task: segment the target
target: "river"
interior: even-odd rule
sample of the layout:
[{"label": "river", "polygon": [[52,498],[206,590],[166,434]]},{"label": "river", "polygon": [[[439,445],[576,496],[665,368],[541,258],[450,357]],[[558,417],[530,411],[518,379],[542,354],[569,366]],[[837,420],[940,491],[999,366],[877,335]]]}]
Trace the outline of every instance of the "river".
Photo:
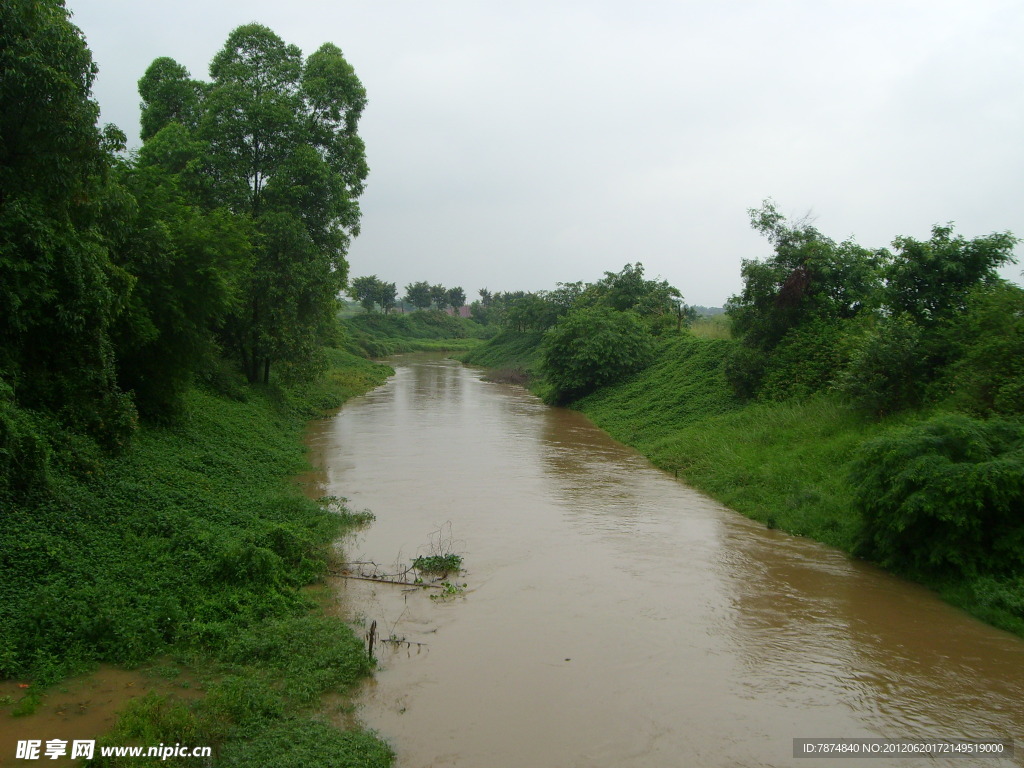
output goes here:
[{"label": "river", "polygon": [[687,487],[570,410],[547,407],[523,389],[481,380],[481,373],[437,354],[393,357],[396,374],[386,385],[348,403],[336,417],[313,425],[308,439],[321,488],[377,515],[375,522],[344,545],[347,558],[391,569],[442,548],[464,557],[463,593],[445,598],[437,592],[340,578],[336,585],[341,606],[364,627],[376,620],[379,636],[406,642],[377,644],[380,671],[360,692],[357,716],[396,747],[399,768],[484,768],[718,766],[1020,766],[1024,744],[1014,758],[794,758],[795,738],[1012,739],[1024,733],[1024,641],[967,617],[929,592],[821,545],[762,527]]}]

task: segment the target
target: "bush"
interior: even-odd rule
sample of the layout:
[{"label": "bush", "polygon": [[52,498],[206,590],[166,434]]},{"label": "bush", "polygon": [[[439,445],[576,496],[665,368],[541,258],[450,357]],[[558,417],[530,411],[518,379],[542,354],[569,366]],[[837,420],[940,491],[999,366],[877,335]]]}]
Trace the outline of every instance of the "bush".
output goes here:
[{"label": "bush", "polygon": [[763,399],[780,400],[792,397],[806,397],[824,389],[833,382],[848,361],[844,346],[844,324],[815,320],[789,330],[770,356],[758,394]]},{"label": "bush", "polygon": [[876,418],[921,404],[930,373],[921,329],[907,316],[897,316],[881,322],[854,345],[850,365],[840,378],[839,389],[847,395],[858,410]]},{"label": "bush", "polygon": [[552,402],[567,402],[583,396],[601,387],[617,382],[642,369],[653,360],[654,346],[650,333],[641,319],[634,312],[620,312],[607,307],[600,306],[572,310],[545,334],[541,352],[542,358],[541,367],[549,385],[548,399]]},{"label": "bush", "polygon": [[900,571],[937,577],[1024,573],[1024,424],[1000,420],[980,421],[963,415],[945,414],[863,444],[851,468],[856,506],[863,517],[858,553]]},{"label": "bush", "polygon": [[758,392],[765,376],[768,363],[768,355],[761,350],[745,344],[736,344],[731,348],[724,361],[723,372],[734,394],[741,399],[748,400],[754,398]]},{"label": "bush", "polygon": [[8,494],[18,496],[45,488],[49,482],[48,478],[51,455],[51,448],[33,414],[18,408],[15,404],[13,390],[0,378],[0,500]]},{"label": "bush", "polygon": [[948,369],[946,383],[955,406],[978,414],[1024,414],[1024,289],[1005,283],[998,283],[978,289],[971,296],[967,312],[956,322],[951,334],[951,345],[958,349],[959,359]]}]

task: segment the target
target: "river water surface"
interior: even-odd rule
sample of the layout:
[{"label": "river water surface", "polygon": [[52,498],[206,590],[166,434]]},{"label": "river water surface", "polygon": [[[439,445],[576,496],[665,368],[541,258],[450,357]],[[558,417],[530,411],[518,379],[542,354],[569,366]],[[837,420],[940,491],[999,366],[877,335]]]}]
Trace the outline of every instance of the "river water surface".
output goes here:
[{"label": "river water surface", "polygon": [[[376,646],[381,669],[359,696],[358,716],[394,745],[400,768],[488,768],[718,766],[1018,766],[1024,753],[1024,642],[972,619],[919,588],[810,541],[773,531],[732,512],[651,466],[642,456],[608,437],[577,412],[547,407],[521,388],[481,381],[480,372],[433,354],[392,358],[397,373],[386,385],[348,403],[335,418],[314,425],[308,438],[323,490],[376,513],[376,522],[344,545],[348,560],[375,561],[386,572],[442,547],[464,556],[464,595],[431,600],[427,591],[362,581],[338,580],[340,603],[365,626],[375,619],[380,636],[407,640]],[[1016,759],[856,758],[793,758],[793,739],[828,737],[1018,739]]]}]

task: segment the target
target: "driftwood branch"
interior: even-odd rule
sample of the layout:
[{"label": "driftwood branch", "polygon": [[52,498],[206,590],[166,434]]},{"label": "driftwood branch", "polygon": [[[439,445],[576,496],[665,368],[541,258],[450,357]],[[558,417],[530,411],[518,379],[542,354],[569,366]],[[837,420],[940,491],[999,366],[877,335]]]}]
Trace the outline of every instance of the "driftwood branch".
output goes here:
[{"label": "driftwood branch", "polygon": [[407,587],[443,589],[445,588],[443,584],[431,583],[423,582],[417,583],[406,580],[400,580],[386,576],[380,576],[355,574],[337,570],[329,570],[328,573],[333,576],[346,579],[370,581],[372,582],[390,584]]}]

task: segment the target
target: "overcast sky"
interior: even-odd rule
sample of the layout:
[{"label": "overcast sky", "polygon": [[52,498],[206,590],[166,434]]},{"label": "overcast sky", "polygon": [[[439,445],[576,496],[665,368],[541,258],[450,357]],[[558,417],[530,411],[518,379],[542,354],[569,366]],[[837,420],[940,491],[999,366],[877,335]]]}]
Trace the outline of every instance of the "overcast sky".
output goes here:
[{"label": "overcast sky", "polygon": [[[740,289],[740,260],[767,256],[771,247],[750,229],[746,211],[770,196],[792,217],[812,213],[820,230],[839,241],[851,236],[864,247],[886,247],[897,234],[927,239],[933,224],[952,221],[967,238],[1007,230],[1024,236],[1024,4],[1016,0],[725,0],[698,2],[411,0],[350,2],[346,0],[66,0],[101,69],[94,90],[104,121],[116,123],[138,144],[138,80],[155,57],[171,56],[205,81],[209,62],[235,26],[259,21],[308,55],[326,41],[339,45],[363,82],[370,101],[360,126],[370,167],[361,234],[350,250],[351,275],[375,274],[400,286],[419,280],[476,290],[551,289],[557,282],[592,281],[633,261],[681,289],[689,303],[718,306]],[[1003,272],[1020,283],[1020,265]]]}]

